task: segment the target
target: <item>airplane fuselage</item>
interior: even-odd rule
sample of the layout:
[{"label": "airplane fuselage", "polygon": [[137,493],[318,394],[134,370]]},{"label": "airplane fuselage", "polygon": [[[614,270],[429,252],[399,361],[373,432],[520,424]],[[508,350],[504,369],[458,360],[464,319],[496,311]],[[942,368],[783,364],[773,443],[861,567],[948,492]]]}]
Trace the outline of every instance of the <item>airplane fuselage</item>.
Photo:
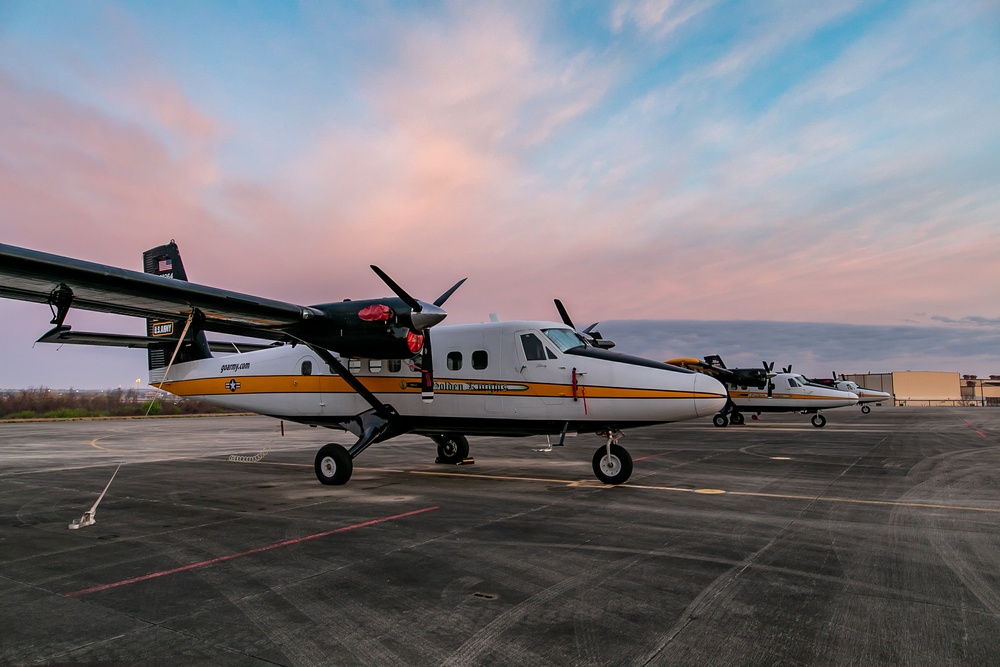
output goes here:
[{"label": "airplane fuselage", "polygon": [[[564,431],[605,430],[672,422],[716,413],[726,404],[726,389],[714,378],[662,363],[613,353],[586,345],[571,328],[552,322],[522,321],[434,327],[435,400],[427,403],[421,399],[419,372],[400,360],[356,359],[343,360],[349,371],[382,401],[396,409],[410,432],[425,434],[502,435],[556,434]],[[174,365],[161,387],[174,394],[308,424],[339,428],[370,406],[308,346],[283,346]]]},{"label": "airplane fuselage", "polygon": [[759,389],[751,387],[729,386],[729,394],[734,404],[744,412],[758,412],[804,410],[809,411],[855,405],[858,401],[858,396],[851,392],[815,385],[805,380],[801,375],[789,373],[776,373],[770,379],[774,389]]}]

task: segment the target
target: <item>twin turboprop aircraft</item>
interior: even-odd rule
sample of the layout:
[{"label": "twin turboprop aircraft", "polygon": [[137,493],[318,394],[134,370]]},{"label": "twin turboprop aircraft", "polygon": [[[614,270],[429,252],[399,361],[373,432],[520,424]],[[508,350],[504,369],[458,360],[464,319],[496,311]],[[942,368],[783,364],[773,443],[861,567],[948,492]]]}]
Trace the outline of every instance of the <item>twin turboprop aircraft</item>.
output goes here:
[{"label": "twin turboprop aircraft", "polygon": [[[335,443],[324,445],[315,456],[315,473],[322,484],[340,485],[351,479],[353,460],[371,445],[405,433],[423,434],[437,443],[439,461],[458,464],[469,455],[468,435],[558,435],[589,430],[606,439],[593,455],[593,472],[605,484],[623,484],[632,473],[632,458],[619,443],[622,429],[691,419],[721,411],[728,401],[725,387],[713,378],[680,367],[608,351],[614,345],[589,328],[578,333],[561,303],[556,302],[564,322],[518,321],[446,326],[439,324],[447,315],[441,306],[464,281],[460,281],[431,303],[416,300],[376,266],[371,267],[396,296],[304,306],[189,283],[175,242],[144,252],[144,273],[0,244],[0,296],[50,305],[53,326],[39,342],[147,348],[151,384],[171,393],[287,420],[348,431],[358,438],[349,449]],[[72,308],[127,315],[147,319],[146,336],[75,332],[64,322]],[[212,352],[233,351],[235,344],[209,342],[205,332],[235,334],[271,342],[237,346],[239,352],[215,358]]]},{"label": "twin turboprop aircraft", "polygon": [[871,412],[871,403],[879,405],[884,401],[888,401],[892,399],[892,395],[890,393],[859,386],[856,382],[846,380],[842,375],[839,380],[835,371],[831,378],[809,379],[811,383],[857,394],[862,413],[867,414]]},{"label": "twin turboprop aircraft", "polygon": [[855,393],[812,383],[801,375],[792,373],[790,366],[777,373],[773,371],[773,361],[758,368],[727,368],[719,355],[709,355],[702,361],[692,358],[673,359],[665,363],[687,368],[711,375],[727,385],[729,398],[725,405],[713,418],[714,426],[724,427],[731,423],[739,426],[745,423],[744,413],[781,412],[800,412],[813,415],[810,422],[818,429],[826,425],[826,418],[818,410],[858,404],[859,396]]}]

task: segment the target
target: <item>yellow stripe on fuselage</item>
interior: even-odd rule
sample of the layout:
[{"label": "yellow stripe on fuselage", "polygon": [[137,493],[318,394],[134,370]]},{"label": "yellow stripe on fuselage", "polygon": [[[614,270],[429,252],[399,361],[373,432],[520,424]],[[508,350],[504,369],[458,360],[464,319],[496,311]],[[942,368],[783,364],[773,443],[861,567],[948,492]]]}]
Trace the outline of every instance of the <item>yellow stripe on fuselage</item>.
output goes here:
[{"label": "yellow stripe on fuselage", "polygon": [[749,392],[735,391],[730,390],[730,396],[734,399],[773,399],[785,400],[789,399],[800,400],[846,400],[838,397],[815,395],[778,393],[776,392],[769,396],[764,392]]},{"label": "yellow stripe on fuselage", "polygon": [[[163,382],[159,388],[179,396],[201,396],[243,394],[312,393],[336,394],[355,392],[344,379],[336,376],[237,376],[239,375]],[[572,398],[572,385],[527,382],[466,379],[440,379],[435,381],[435,393],[458,395],[558,397]],[[577,398],[598,399],[610,398],[651,399],[679,399],[718,398],[724,395],[707,392],[591,386],[579,386]],[[357,377],[369,390],[377,394],[420,394],[419,377]]]}]

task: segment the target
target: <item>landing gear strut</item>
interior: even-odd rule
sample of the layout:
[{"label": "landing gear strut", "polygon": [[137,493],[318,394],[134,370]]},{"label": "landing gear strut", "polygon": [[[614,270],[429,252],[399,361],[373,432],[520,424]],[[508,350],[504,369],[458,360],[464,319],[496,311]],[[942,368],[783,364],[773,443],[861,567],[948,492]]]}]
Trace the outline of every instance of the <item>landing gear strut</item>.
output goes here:
[{"label": "landing gear strut", "polygon": [[605,484],[621,484],[628,480],[633,470],[633,464],[631,456],[625,448],[617,444],[624,434],[617,431],[600,432],[598,435],[607,437],[607,444],[598,448],[595,452],[592,463],[594,472],[598,479]]}]

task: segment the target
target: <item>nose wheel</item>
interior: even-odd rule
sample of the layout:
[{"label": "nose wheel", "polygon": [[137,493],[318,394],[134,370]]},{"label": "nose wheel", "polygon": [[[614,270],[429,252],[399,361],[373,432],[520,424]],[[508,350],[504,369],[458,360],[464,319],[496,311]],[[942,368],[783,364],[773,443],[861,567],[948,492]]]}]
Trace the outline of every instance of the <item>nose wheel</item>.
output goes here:
[{"label": "nose wheel", "polygon": [[592,463],[595,475],[600,481],[606,484],[621,484],[628,480],[633,470],[633,464],[631,456],[625,448],[616,443],[624,435],[619,432],[605,432],[599,434],[608,437],[608,443],[595,451]]},{"label": "nose wheel", "polygon": [[817,413],[811,418],[811,422],[813,426],[817,428],[823,428],[826,424],[826,418],[822,415]]}]

